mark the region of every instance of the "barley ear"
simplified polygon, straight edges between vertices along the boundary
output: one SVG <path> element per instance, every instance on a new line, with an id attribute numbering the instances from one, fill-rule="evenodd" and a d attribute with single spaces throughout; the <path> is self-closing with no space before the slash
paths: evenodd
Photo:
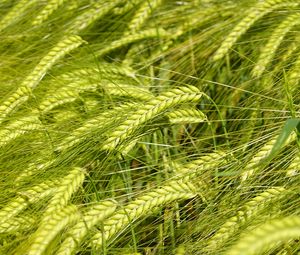
<path id="1" fill-rule="evenodd" d="M 224 254 L 229 255 L 241 255 L 239 254 L 248 255 L 254 255 L 263 254 L 273 248 L 279 247 L 278 245 L 300 237 L 300 216 L 290 216 L 288 217 L 271 221 L 260 226 L 247 233 L 233 246 Z"/>
<path id="2" fill-rule="evenodd" d="M 283 0 L 267 0 L 262 2 L 258 2 L 257 5 L 250 9 L 246 17 L 241 20 L 226 37 L 226 38 L 216 52 L 213 57 L 213 61 L 219 60 L 225 56 L 229 51 L 238 39 L 258 20 L 267 14 L 278 8 L 288 6 L 297 6 L 297 3 L 290 3 Z"/>
<path id="3" fill-rule="evenodd" d="M 97 57 L 101 57 L 108 53 L 121 47 L 139 41 L 154 38 L 166 38 L 170 37 L 170 34 L 160 27 L 159 29 L 149 29 L 133 34 L 129 34 L 115 41 L 110 42 L 109 46 L 103 48 L 99 50 L 95 53 Z"/>
<path id="4" fill-rule="evenodd" d="M 101 18 L 112 10 L 115 6 L 119 4 L 123 0 L 111 0 L 113 1 L 108 1 L 104 4 L 103 2 L 93 4 L 93 5 L 80 15 L 75 18 L 71 25 L 68 29 L 69 33 L 74 34 L 78 34 L 96 21 Z"/>
<path id="5" fill-rule="evenodd" d="M 277 136 L 269 140 L 255 155 L 248 163 L 243 171 L 241 175 L 241 182 L 243 182 L 250 178 L 253 174 L 259 170 L 259 164 L 262 160 L 267 158 L 271 152 L 273 148 L 273 147 L 277 140 Z M 294 131 L 289 137 L 287 141 L 286 140 L 284 146 L 292 142 L 296 139 L 296 134 Z"/>
<path id="6" fill-rule="evenodd" d="M 50 0 L 42 10 L 41 13 L 40 13 L 36 16 L 32 22 L 32 25 L 37 26 L 41 24 L 46 20 L 47 20 L 49 16 L 59 8 L 66 0 Z"/>
<path id="7" fill-rule="evenodd" d="M 277 49 L 283 40 L 286 34 L 296 25 L 300 23 L 300 17 L 299 13 L 294 13 L 285 18 L 284 20 L 273 32 L 269 38 L 269 39 L 266 45 L 262 48 L 259 58 L 252 71 L 252 75 L 255 77 L 258 77 L 262 75 L 262 74 L 265 70 L 267 66 L 272 60 L 274 56 Z"/>
<path id="8" fill-rule="evenodd" d="M 77 221 L 80 216 L 78 212 L 77 207 L 73 205 L 68 205 L 70 206 L 60 208 L 58 211 L 53 212 L 46 222 L 40 224 L 38 229 L 33 235 L 30 246 L 29 251 L 25 254 L 30 255 L 42 255 L 55 237 L 65 228 L 69 225 Z"/>
<path id="9" fill-rule="evenodd" d="M 102 149 L 106 149 L 110 150 L 114 149 L 135 133 L 141 125 L 167 111 L 169 108 L 174 107 L 183 103 L 196 102 L 200 100 L 202 94 L 197 88 L 192 86 L 186 87 L 181 87 L 162 93 L 161 95 L 146 102 L 136 111 L 131 113 L 130 113 L 126 120 L 117 127 L 112 133 L 108 134 L 108 138 L 104 144 Z"/>
<path id="10" fill-rule="evenodd" d="M 32 187 L 31 188 L 18 193 L 18 195 L 14 198 L 6 205 L 2 208 L 0 210 L 0 228 L 4 227 L 7 221 L 9 221 L 16 216 L 20 214 L 23 210 L 27 208 L 28 205 L 35 203 L 40 200 L 50 195 L 54 192 L 54 188 L 58 183 L 55 181 L 49 181 L 42 183 Z"/>
<path id="11" fill-rule="evenodd" d="M 20 87 L 14 92 L 6 99 L 4 101 L 0 106 L 0 124 L 5 118 L 5 117 L 15 110 L 22 104 L 27 101 L 31 92 L 39 83 L 47 72 L 56 62 L 67 54 L 71 51 L 80 46 L 84 41 L 78 36 L 71 35 L 67 37 L 60 41 L 57 45 L 52 48 L 46 56 L 45 55 L 34 69 L 23 81 Z"/>
<path id="12" fill-rule="evenodd" d="M 60 247 L 56 254 L 59 255 L 69 255 L 74 254 L 76 250 L 80 245 L 83 240 L 92 228 L 104 220 L 112 214 L 113 214 L 117 206 L 116 202 L 110 201 L 105 201 L 90 205 L 86 208 L 81 219 L 71 228 L 65 233 L 66 238 L 60 246 Z"/>
<path id="13" fill-rule="evenodd" d="M 85 171 L 81 168 L 75 167 L 70 171 L 68 175 L 63 178 L 60 184 L 57 188 L 55 194 L 51 199 L 48 204 L 45 210 L 42 220 L 46 225 L 46 223 L 49 218 L 55 211 L 59 211 L 60 209 L 61 208 L 67 205 L 71 197 L 81 186 L 84 180 L 85 176 Z"/>
<path id="14" fill-rule="evenodd" d="M 206 250 L 211 251 L 218 250 L 218 247 L 220 247 L 243 225 L 248 222 L 254 217 L 256 216 L 262 211 L 269 205 L 277 200 L 281 198 L 285 195 L 289 194 L 288 190 L 282 187 L 275 187 L 266 190 L 258 195 L 242 206 L 241 210 L 238 211 L 235 216 L 232 217 L 224 223 L 218 231 L 214 234 L 212 238 L 210 238 L 206 248 Z"/>
<path id="15" fill-rule="evenodd" d="M 11 25 L 15 22 L 19 20 L 24 13 L 29 7 L 37 2 L 37 0 L 20 0 L 17 4 L 13 5 L 13 6 L 8 12 L 0 21 L 0 32 L 6 28 L 7 27 Z"/>
<path id="16" fill-rule="evenodd" d="M 41 130 L 42 126 L 37 116 L 33 115 L 29 116 L 28 116 L 21 118 L 20 118 L 12 122 L 7 124 L 4 129 L 0 129 L 0 147 L 5 145 L 20 136 L 31 131 L 37 130 Z"/>
<path id="17" fill-rule="evenodd" d="M 154 9 L 158 7 L 158 6 L 162 4 L 162 0 L 149 0 L 151 1 L 146 1 L 142 2 L 138 9 L 134 15 L 131 21 L 128 25 L 129 31 L 129 33 L 134 33 L 140 30 L 140 29 L 148 18 L 150 17 Z"/>
<path id="18" fill-rule="evenodd" d="M 287 167 L 286 172 L 286 176 L 290 177 L 297 176 L 299 174 L 300 166 L 299 168 L 300 164 L 300 155 L 298 152 L 294 159 L 293 158 L 289 166 Z"/>
<path id="19" fill-rule="evenodd" d="M 9 220 L 0 223 L 0 234 L 10 234 L 15 233 L 32 228 L 34 225 L 36 221 L 35 219 L 28 216 L 17 216 L 19 217 L 14 217 L 9 219 Z"/>
<path id="20" fill-rule="evenodd" d="M 161 207 L 171 202 L 184 199 L 189 199 L 195 197 L 197 194 L 197 190 L 192 183 L 188 182 L 176 181 L 172 181 L 160 188 L 155 189 L 144 194 L 138 197 L 133 201 L 128 204 L 121 209 L 117 211 L 110 217 L 104 221 L 103 228 L 104 233 L 100 232 L 96 233 L 91 241 L 92 246 L 98 248 L 102 246 L 103 242 L 103 236 L 108 244 L 114 236 L 123 232 L 131 223 L 144 215 L 151 213 L 153 209 Z"/>

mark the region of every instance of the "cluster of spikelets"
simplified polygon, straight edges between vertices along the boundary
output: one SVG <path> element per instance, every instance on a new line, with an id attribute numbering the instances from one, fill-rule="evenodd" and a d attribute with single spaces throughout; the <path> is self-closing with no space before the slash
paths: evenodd
<path id="1" fill-rule="evenodd" d="M 266 254 L 295 254 L 300 251 L 298 243 L 300 236 L 299 166 L 297 104 L 300 61 L 298 41 L 300 28 L 299 2 L 291 0 L 238 1 L 202 0 L 173 1 L 163 0 L 97 0 L 51 0 L 47 1 L 25 0 L 1 0 L 0 5 L 0 81 L 1 85 L 0 96 L 0 253 L 21 255 L 68 254 Z"/>

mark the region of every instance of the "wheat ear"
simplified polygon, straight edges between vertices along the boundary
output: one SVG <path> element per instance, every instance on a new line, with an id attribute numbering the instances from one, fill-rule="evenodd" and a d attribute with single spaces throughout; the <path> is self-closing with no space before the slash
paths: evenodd
<path id="1" fill-rule="evenodd" d="M 80 221 L 79 221 L 71 228 L 65 234 L 67 237 L 60 246 L 60 247 L 56 254 L 59 255 L 69 255 L 73 254 L 80 245 L 82 241 L 93 227 L 101 222 L 112 214 L 113 214 L 117 207 L 116 202 L 110 201 L 99 202 L 91 205 L 86 208 Z"/>
<path id="2" fill-rule="evenodd" d="M 300 14 L 298 13 L 294 13 L 285 18 L 284 20 L 273 32 L 269 38 L 268 42 L 267 43 L 262 49 L 261 54 L 260 52 L 259 58 L 252 71 L 252 75 L 255 77 L 259 77 L 264 71 L 273 58 L 277 49 L 283 40 L 286 34 L 296 25 L 300 23 Z"/>
<path id="3" fill-rule="evenodd" d="M 185 103 L 192 102 L 196 102 L 200 100 L 202 94 L 197 88 L 192 86 L 186 87 L 180 87 L 163 93 L 159 96 L 155 98 L 148 101 L 136 111 L 130 114 L 124 122 L 111 133 L 107 135 L 109 137 L 103 145 L 103 149 L 108 149 L 110 150 L 115 148 L 123 142 L 130 136 L 142 125 L 148 121 L 162 114 L 170 108 Z"/>
<path id="4" fill-rule="evenodd" d="M 291 3 L 285 0 L 267 0 L 259 3 L 257 5 L 250 9 L 249 13 L 237 24 L 222 43 L 216 52 L 213 57 L 213 61 L 219 60 L 225 56 L 239 38 L 258 20 L 264 16 L 272 11 L 281 7 L 296 6 L 299 4 L 297 3 Z"/>
<path id="5" fill-rule="evenodd" d="M 242 206 L 242 209 L 237 212 L 236 215 L 227 220 L 208 242 L 206 249 L 210 251 L 218 250 L 217 248 L 223 245 L 244 223 L 249 222 L 252 218 L 256 216 L 269 205 L 276 200 L 277 200 L 288 194 L 288 190 L 282 187 L 275 187 L 266 190 L 258 195 Z"/>
<path id="6" fill-rule="evenodd" d="M 271 221 L 260 226 L 248 233 L 242 238 L 230 249 L 224 254 L 228 255 L 255 255 L 262 254 L 267 251 L 278 246 L 278 245 L 300 237 L 300 216 L 291 216 L 288 217 Z"/>
<path id="7" fill-rule="evenodd" d="M 23 103 L 28 100 L 29 96 L 34 88 L 37 86 L 47 72 L 56 62 L 67 54 L 71 51 L 80 46 L 84 42 L 81 37 L 72 35 L 67 37 L 60 41 L 57 45 L 52 48 L 46 56 L 41 59 L 41 60 L 31 73 L 26 77 L 19 88 L 8 97 L 0 106 L 0 123 L 3 122 L 4 118 Z"/>
<path id="8" fill-rule="evenodd" d="M 94 235 L 91 241 L 92 246 L 98 248 L 102 246 L 104 237 L 106 241 L 111 241 L 110 239 L 124 231 L 132 222 L 136 220 L 142 216 L 150 213 L 153 209 L 161 207 L 171 202 L 184 199 L 189 199 L 195 197 L 197 194 L 197 190 L 192 183 L 188 182 L 176 181 L 172 181 L 160 188 L 155 189 L 144 194 L 137 198 L 133 201 L 128 204 L 121 209 L 117 211 L 110 217 L 104 221 L 103 228 L 103 232 L 104 233 L 100 232 Z"/>
<path id="9" fill-rule="evenodd" d="M 30 255 L 42 255 L 55 237 L 65 228 L 69 225 L 77 221 L 80 217 L 77 207 L 73 205 L 69 205 L 68 207 L 63 207 L 56 211 L 48 218 L 47 222 L 41 223 L 37 231 L 33 235 L 30 246 L 29 251 L 25 254 Z"/>

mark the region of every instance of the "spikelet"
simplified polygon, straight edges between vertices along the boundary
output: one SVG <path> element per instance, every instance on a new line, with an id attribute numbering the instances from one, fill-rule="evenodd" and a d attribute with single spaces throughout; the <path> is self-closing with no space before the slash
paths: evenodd
<path id="1" fill-rule="evenodd" d="M 150 1 L 146 1 L 142 2 L 132 19 L 130 23 L 128 24 L 129 32 L 133 34 L 139 31 L 145 22 L 151 15 L 154 10 L 162 4 L 162 0 L 148 0 Z"/>
<path id="2" fill-rule="evenodd" d="M 129 115 L 125 121 L 111 133 L 107 135 L 109 137 L 103 145 L 103 149 L 107 149 L 111 150 L 115 148 L 122 143 L 136 131 L 140 126 L 154 118 L 165 112 L 170 108 L 185 103 L 192 102 L 196 102 L 200 100 L 202 94 L 197 88 L 192 86 L 182 87 L 171 90 L 163 93 L 159 96 L 155 98 L 148 101 L 136 111 L 132 113 L 128 114 Z"/>
<path id="3" fill-rule="evenodd" d="M 259 163 L 269 155 L 275 143 L 276 143 L 277 137 L 273 137 L 275 138 L 270 139 L 255 155 L 248 163 L 245 167 L 241 175 L 241 181 L 243 182 L 245 181 L 257 171 L 259 170 Z M 296 135 L 294 131 L 289 137 L 285 144 L 286 145 L 290 143 L 296 139 Z"/>
<path id="4" fill-rule="evenodd" d="M 41 25 L 44 21 L 48 19 L 48 17 L 60 7 L 66 0 L 49 0 L 46 5 L 42 10 L 41 13 L 40 13 L 36 16 L 32 22 L 32 25 L 35 26 Z"/>
<path id="5" fill-rule="evenodd" d="M 12 7 L 9 11 L 0 21 L 0 32 L 20 19 L 24 13 L 29 7 L 37 2 L 37 0 L 20 0 L 19 2 Z"/>
<path id="6" fill-rule="evenodd" d="M 282 7 L 293 6 L 297 6 L 299 3 L 291 3 L 285 0 L 265 0 L 267 1 L 258 2 L 257 5 L 250 9 L 248 14 L 237 24 L 222 43 L 218 50 L 216 52 L 213 57 L 213 61 L 219 60 L 225 56 L 239 38 L 258 20 L 267 14 L 278 8 Z"/>
<path id="7" fill-rule="evenodd" d="M 79 189 L 83 182 L 85 177 L 85 173 L 83 169 L 81 168 L 75 167 L 70 171 L 68 175 L 63 178 L 61 182 L 58 186 L 54 195 L 49 202 L 46 208 L 42 219 L 42 223 L 47 223 L 47 221 L 51 216 L 54 212 L 58 211 L 63 207 L 67 205 L 72 195 Z"/>
<path id="8" fill-rule="evenodd" d="M 252 75 L 255 77 L 259 77 L 263 73 L 267 66 L 272 60 L 274 56 L 277 49 L 283 40 L 286 34 L 296 25 L 300 23 L 300 17 L 299 13 L 294 13 L 285 18 L 284 20 L 273 32 L 269 38 L 268 43 L 264 46 L 263 46 L 262 50 L 259 56 L 259 58 L 252 71 Z"/>
<path id="9" fill-rule="evenodd" d="M 272 248 L 278 247 L 278 245 L 300 237 L 300 216 L 290 216 L 285 218 L 274 220 L 264 224 L 254 229 L 243 237 L 233 246 L 224 254 L 229 255 L 252 255 L 263 254 L 268 251 Z"/>
<path id="10" fill-rule="evenodd" d="M 29 255 L 42 255 L 55 237 L 65 228 L 69 225 L 76 222 L 80 217 L 77 207 L 73 205 L 66 206 L 68 207 L 63 207 L 56 211 L 51 214 L 47 221 L 40 224 L 38 229 L 33 235 L 31 242 L 30 248 L 26 254 Z"/>
<path id="11" fill-rule="evenodd" d="M 95 55 L 98 57 L 101 57 L 106 54 L 123 46 L 139 41 L 154 38 L 165 38 L 170 37 L 170 34 L 160 27 L 159 29 L 149 29 L 139 32 L 125 36 L 120 39 L 109 43 L 109 46 L 103 48 L 97 51 L 96 51 Z"/>
<path id="12" fill-rule="evenodd" d="M 79 221 L 70 229 L 65 234 L 67 237 L 60 246 L 59 250 L 55 253 L 58 255 L 69 255 L 74 254 L 76 250 L 80 245 L 82 241 L 88 233 L 91 228 L 98 224 L 106 218 L 110 216 L 116 209 L 116 202 L 110 201 L 104 201 L 88 206 L 86 209 L 81 220 Z"/>
<path id="13" fill-rule="evenodd" d="M 268 189 L 252 199 L 243 206 L 242 205 L 242 209 L 237 212 L 236 215 L 227 220 L 209 241 L 205 249 L 209 251 L 216 251 L 219 247 L 223 246 L 226 241 L 246 222 L 250 222 L 252 218 L 256 216 L 264 209 L 269 205 L 279 199 L 283 196 L 288 194 L 288 190 L 282 187 L 276 187 Z"/>
<path id="14" fill-rule="evenodd" d="M 33 115 L 31 116 L 27 116 L 22 118 L 16 119 L 18 120 L 13 121 L 5 126 L 5 129 L 0 129 L 0 147 L 5 145 L 10 142 L 14 139 L 28 132 L 36 130 L 40 130 L 42 127 L 40 122 L 37 116 Z"/>
<path id="15" fill-rule="evenodd" d="M 123 208 L 117 211 L 110 217 L 104 221 L 103 229 L 103 233 L 98 233 L 94 235 L 91 241 L 92 246 L 98 248 L 103 245 L 103 236 L 108 244 L 114 236 L 114 235 L 119 234 L 127 228 L 129 224 L 136 220 L 142 216 L 151 213 L 153 209 L 163 206 L 171 202 L 180 200 L 185 199 L 189 199 L 195 197 L 197 193 L 195 188 L 192 183 L 188 182 L 176 181 L 171 181 L 162 187 L 148 192 L 142 195 L 131 202 Z"/>
<path id="16" fill-rule="evenodd" d="M 169 119 L 170 123 L 175 124 L 193 123 L 197 123 L 206 122 L 207 120 L 207 118 L 205 114 L 201 111 L 200 110 L 187 108 L 188 109 L 181 109 L 172 111 L 166 114 Z"/>
<path id="17" fill-rule="evenodd" d="M 28 100 L 29 96 L 31 92 L 39 83 L 47 72 L 56 62 L 67 54 L 71 51 L 80 46 L 84 41 L 78 36 L 72 36 L 67 37 L 60 41 L 57 45 L 52 48 L 46 56 L 44 56 L 38 64 L 30 74 L 25 78 L 20 87 L 7 98 L 0 106 L 0 124 L 5 118 L 5 117 L 17 108 L 23 103 Z"/>

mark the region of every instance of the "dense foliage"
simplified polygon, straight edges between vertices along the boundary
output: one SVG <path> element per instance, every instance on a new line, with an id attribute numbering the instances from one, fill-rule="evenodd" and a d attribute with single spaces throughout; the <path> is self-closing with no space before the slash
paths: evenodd
<path id="1" fill-rule="evenodd" d="M 299 252 L 300 223 L 298 114 L 299 110 L 300 48 L 298 41 L 300 32 L 300 3 L 295 0 L 181 0 L 0 0 L 0 188 L 0 254 L 28 255 L 61 254 L 173 254 L 177 255 L 190 254 L 295 254 Z"/>

